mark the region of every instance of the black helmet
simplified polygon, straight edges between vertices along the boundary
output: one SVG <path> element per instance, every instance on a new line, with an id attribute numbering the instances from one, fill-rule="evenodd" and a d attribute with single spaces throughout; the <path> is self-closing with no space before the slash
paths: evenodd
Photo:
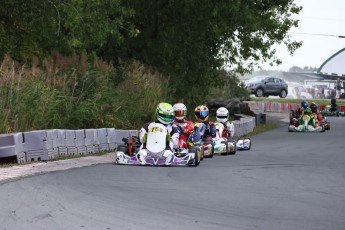
<path id="1" fill-rule="evenodd" d="M 316 103 L 314 102 L 313 101 L 310 105 L 311 110 L 313 113 L 317 113 L 318 108 Z"/>

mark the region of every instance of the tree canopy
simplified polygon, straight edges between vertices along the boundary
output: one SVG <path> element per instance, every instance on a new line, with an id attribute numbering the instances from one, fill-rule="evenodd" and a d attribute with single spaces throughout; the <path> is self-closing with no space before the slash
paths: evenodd
<path id="1" fill-rule="evenodd" d="M 294 4 L 294 0 L 260 0 L 254 1 L 232 0 L 219 1 L 201 0 L 150 0 L 146 1 L 138 0 L 38 0 L 3 0 L 0 6 L 0 55 L 7 53 L 18 59 L 32 55 L 45 55 L 53 51 L 64 53 L 79 52 L 85 51 L 90 55 L 96 55 L 115 64 L 120 60 L 135 59 L 155 68 L 166 75 L 169 80 L 172 97 L 176 99 L 183 97 L 188 100 L 200 100 L 208 91 L 209 86 L 222 84 L 219 72 L 222 68 L 229 68 L 236 72 L 252 71 L 253 66 L 265 61 L 280 62 L 272 46 L 278 43 L 285 43 L 291 53 L 301 45 L 298 41 L 291 41 L 288 34 L 290 28 L 298 26 L 298 21 L 292 16 L 299 13 L 302 8 Z"/>

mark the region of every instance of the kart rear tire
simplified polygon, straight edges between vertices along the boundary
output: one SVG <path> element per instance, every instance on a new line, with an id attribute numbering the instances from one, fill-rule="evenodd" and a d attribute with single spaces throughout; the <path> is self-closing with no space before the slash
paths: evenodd
<path id="1" fill-rule="evenodd" d="M 326 125 L 322 124 L 322 128 L 321 132 L 325 132 L 326 131 L 325 126 Z"/>
<path id="2" fill-rule="evenodd" d="M 120 151 L 126 154 L 128 154 L 128 147 L 125 145 L 119 145 L 118 144 L 117 149 L 116 151 Z"/>

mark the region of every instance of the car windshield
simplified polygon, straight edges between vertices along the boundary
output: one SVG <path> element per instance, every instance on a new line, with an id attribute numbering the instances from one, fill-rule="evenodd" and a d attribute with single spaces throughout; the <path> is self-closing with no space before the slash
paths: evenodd
<path id="1" fill-rule="evenodd" d="M 256 76 L 246 81 L 246 83 L 249 83 L 258 82 L 267 78 L 267 76 Z"/>

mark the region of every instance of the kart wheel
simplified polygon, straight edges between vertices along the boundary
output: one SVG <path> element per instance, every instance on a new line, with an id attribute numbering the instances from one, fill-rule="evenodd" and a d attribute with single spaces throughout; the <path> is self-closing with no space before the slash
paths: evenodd
<path id="1" fill-rule="evenodd" d="M 191 148 L 195 148 L 199 151 L 197 152 L 200 152 L 200 161 L 204 160 L 204 150 L 202 145 L 196 145 L 191 147 Z"/>
<path id="2" fill-rule="evenodd" d="M 323 123 L 321 132 L 325 132 L 326 131 L 325 126 Z"/>
<path id="3" fill-rule="evenodd" d="M 235 144 L 234 149 L 234 150 L 230 152 L 231 155 L 235 155 L 237 151 L 237 148 Z"/>
<path id="4" fill-rule="evenodd" d="M 128 154 L 128 149 L 126 145 L 118 145 L 117 150 L 115 151 L 120 151 L 126 154 Z"/>
<path id="5" fill-rule="evenodd" d="M 209 158 L 213 158 L 214 154 L 214 144 L 211 144 L 212 147 L 211 154 L 209 157 Z"/>
<path id="6" fill-rule="evenodd" d="M 288 132 L 292 132 L 291 128 L 290 130 L 290 124 L 288 127 Z"/>
<path id="7" fill-rule="evenodd" d="M 221 153 L 221 155 L 226 155 L 230 154 L 229 146 L 227 141 L 223 141 L 220 143 L 225 144 L 226 148 L 226 152 L 225 153 Z"/>
<path id="8" fill-rule="evenodd" d="M 191 153 L 194 153 L 194 163 L 193 161 L 190 165 L 189 163 L 189 166 L 194 167 L 198 166 L 200 163 L 200 159 L 198 151 L 196 148 L 192 148 L 188 151 Z"/>

